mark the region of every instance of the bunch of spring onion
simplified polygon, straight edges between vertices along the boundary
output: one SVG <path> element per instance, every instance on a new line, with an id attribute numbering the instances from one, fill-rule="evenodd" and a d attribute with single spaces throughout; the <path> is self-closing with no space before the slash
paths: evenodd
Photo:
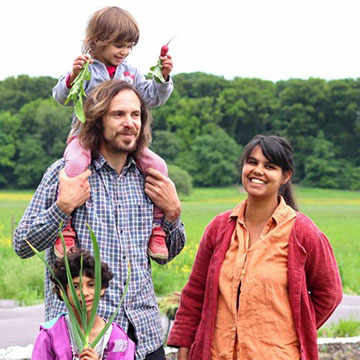
<path id="1" fill-rule="evenodd" d="M 62 240 L 64 253 L 64 259 L 66 270 L 68 285 L 77 313 L 79 313 L 80 323 L 75 315 L 73 308 L 68 298 L 66 290 L 58 278 L 56 277 L 53 269 L 47 262 L 44 257 L 31 243 L 27 241 L 28 245 L 32 250 L 43 262 L 48 269 L 60 288 L 62 297 L 66 305 L 68 311 L 71 324 L 76 343 L 80 353 L 87 347 L 95 348 L 96 344 L 99 342 L 114 320 L 120 308 L 128 289 L 131 271 L 130 265 L 128 261 L 128 272 L 126 285 L 118 306 L 97 337 L 90 343 L 89 342 L 90 333 L 94 323 L 100 298 L 101 288 L 101 265 L 100 254 L 97 242 L 96 237 L 90 226 L 88 225 L 93 246 L 95 263 L 95 289 L 93 306 L 89 320 L 87 318 L 86 304 L 81 284 L 82 278 L 82 272 L 83 258 L 81 255 L 80 271 L 79 275 L 80 285 L 81 300 L 78 299 L 71 274 L 69 263 L 66 251 L 65 242 L 61 231 L 62 227 L 62 223 L 61 222 L 59 234 Z"/>

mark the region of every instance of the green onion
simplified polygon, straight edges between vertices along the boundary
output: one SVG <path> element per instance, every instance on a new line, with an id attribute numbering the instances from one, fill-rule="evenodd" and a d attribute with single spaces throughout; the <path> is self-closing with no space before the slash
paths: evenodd
<path id="1" fill-rule="evenodd" d="M 100 253 L 96 237 L 93 231 L 89 225 L 88 226 L 93 246 L 95 263 L 95 289 L 93 305 L 89 320 L 87 318 L 86 304 L 82 288 L 83 257 L 81 254 L 80 265 L 80 272 L 79 276 L 80 282 L 80 291 L 81 301 L 79 301 L 74 285 L 67 256 L 65 242 L 61 231 L 63 223 L 61 222 L 59 226 L 59 234 L 63 244 L 65 268 L 71 296 L 75 307 L 80 319 L 80 324 L 75 314 L 66 292 L 60 281 L 56 276 L 52 268 L 47 262 L 42 254 L 28 241 L 27 242 L 32 251 L 39 257 L 48 269 L 60 288 L 62 297 L 68 310 L 70 321 L 76 343 L 80 353 L 82 352 L 85 347 L 95 348 L 96 344 L 101 340 L 105 333 L 111 325 L 119 311 L 123 302 L 129 286 L 131 271 L 130 263 L 128 262 L 128 268 L 127 279 L 124 291 L 117 307 L 112 315 L 96 338 L 89 345 L 89 337 L 96 317 L 101 295 L 101 266 Z"/>

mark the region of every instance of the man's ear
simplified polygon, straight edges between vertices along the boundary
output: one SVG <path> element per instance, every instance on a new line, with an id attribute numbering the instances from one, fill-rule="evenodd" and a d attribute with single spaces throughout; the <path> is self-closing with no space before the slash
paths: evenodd
<path id="1" fill-rule="evenodd" d="M 291 179 L 292 173 L 289 169 L 287 172 L 286 170 L 283 174 L 282 186 L 283 185 L 284 185 Z"/>

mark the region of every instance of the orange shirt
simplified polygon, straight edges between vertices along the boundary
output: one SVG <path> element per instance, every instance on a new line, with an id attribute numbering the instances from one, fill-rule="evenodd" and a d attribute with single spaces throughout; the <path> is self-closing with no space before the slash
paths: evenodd
<path id="1" fill-rule="evenodd" d="M 259 238 L 253 245 L 249 248 L 249 235 L 244 221 L 244 217 L 247 201 L 242 202 L 233 211 L 231 216 L 238 217 L 230 245 L 221 268 L 219 282 L 218 306 L 210 359 L 223 360 L 254 360 L 258 359 L 299 360 L 300 356 L 299 344 L 294 325 L 288 297 L 287 261 L 289 237 L 296 215 L 295 211 L 281 198 L 279 205 L 265 226 Z"/>

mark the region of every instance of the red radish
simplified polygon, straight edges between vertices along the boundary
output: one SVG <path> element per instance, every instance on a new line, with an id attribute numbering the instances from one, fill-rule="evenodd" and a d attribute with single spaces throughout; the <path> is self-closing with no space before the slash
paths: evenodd
<path id="1" fill-rule="evenodd" d="M 169 42 L 161 47 L 161 51 L 160 56 L 162 57 L 166 56 L 169 50 L 169 47 L 168 46 L 170 43 L 177 35 L 175 35 L 168 41 Z"/>
<path id="2" fill-rule="evenodd" d="M 167 55 L 169 49 L 167 44 L 165 45 L 164 45 L 161 47 L 161 51 L 160 55 L 163 57 Z"/>

